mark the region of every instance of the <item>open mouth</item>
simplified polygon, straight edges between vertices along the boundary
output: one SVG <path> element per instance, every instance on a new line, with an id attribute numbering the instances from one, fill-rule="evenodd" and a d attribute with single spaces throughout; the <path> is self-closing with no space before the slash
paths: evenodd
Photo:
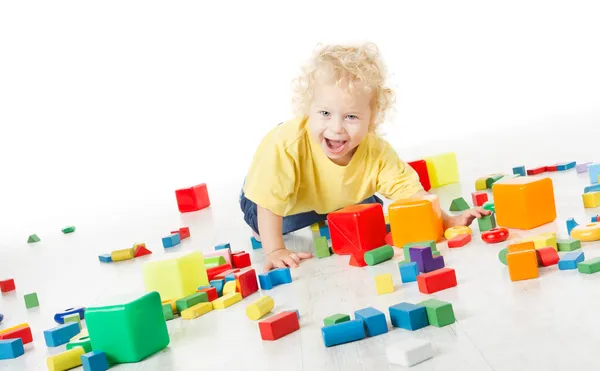
<path id="1" fill-rule="evenodd" d="M 330 152 L 335 154 L 340 153 L 344 150 L 346 145 L 347 141 L 343 140 L 333 140 L 325 138 L 325 140 L 327 147 Z"/>

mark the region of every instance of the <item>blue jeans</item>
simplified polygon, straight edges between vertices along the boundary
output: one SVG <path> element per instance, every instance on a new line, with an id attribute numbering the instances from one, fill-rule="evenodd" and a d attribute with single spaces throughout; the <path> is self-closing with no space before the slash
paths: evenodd
<path id="1" fill-rule="evenodd" d="M 311 211 L 292 215 L 284 216 L 282 222 L 282 232 L 284 235 L 294 231 L 296 231 L 309 226 L 313 224 L 327 220 L 327 214 L 319 214 L 314 211 Z M 246 198 L 242 189 L 240 196 L 240 206 L 243 213 L 245 222 L 249 225 L 254 232 L 258 234 L 257 205 L 252 201 Z M 374 195 L 361 202 L 361 204 L 365 204 L 378 203 L 383 205 L 383 200 Z"/>

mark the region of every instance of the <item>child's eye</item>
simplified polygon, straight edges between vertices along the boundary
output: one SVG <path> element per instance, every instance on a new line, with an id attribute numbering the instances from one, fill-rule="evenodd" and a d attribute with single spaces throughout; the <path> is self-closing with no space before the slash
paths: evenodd
<path id="1" fill-rule="evenodd" d="M 330 112 L 326 111 L 319 111 L 319 114 L 325 117 L 329 117 L 330 116 Z"/>
<path id="2" fill-rule="evenodd" d="M 359 118 L 355 115 L 347 115 L 347 118 L 351 120 L 354 120 Z"/>

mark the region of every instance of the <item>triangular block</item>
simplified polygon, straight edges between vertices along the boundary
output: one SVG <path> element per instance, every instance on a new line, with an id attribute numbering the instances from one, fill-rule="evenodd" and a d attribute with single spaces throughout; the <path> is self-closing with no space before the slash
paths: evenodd
<path id="1" fill-rule="evenodd" d="M 136 246 L 134 254 L 134 257 L 138 257 L 146 255 L 152 254 L 152 251 L 148 250 L 145 246 L 145 244 L 140 244 Z"/>
<path id="2" fill-rule="evenodd" d="M 27 241 L 27 243 L 35 243 L 40 241 L 40 238 L 35 234 L 31 234 L 33 235 L 30 235 Z"/>
<path id="3" fill-rule="evenodd" d="M 462 211 L 470 209 L 470 207 L 466 201 L 465 202 L 464 198 L 460 197 L 461 198 L 454 199 L 451 204 L 450 207 L 450 211 Z"/>

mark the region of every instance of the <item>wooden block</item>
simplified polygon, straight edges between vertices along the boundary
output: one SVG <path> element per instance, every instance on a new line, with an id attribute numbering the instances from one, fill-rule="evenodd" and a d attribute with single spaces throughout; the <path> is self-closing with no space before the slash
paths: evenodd
<path id="1" fill-rule="evenodd" d="M 61 371 L 68 370 L 72 368 L 77 367 L 82 365 L 81 358 L 85 353 L 83 347 L 77 347 L 55 355 L 47 357 L 46 361 L 47 365 L 49 371 Z"/>
<path id="2" fill-rule="evenodd" d="M 538 261 L 538 265 L 545 267 L 551 266 L 552 265 L 556 265 L 560 259 L 558 253 L 554 248 L 550 247 L 545 247 L 540 249 L 536 249 L 536 252 Z"/>
<path id="3" fill-rule="evenodd" d="M 477 219 L 480 232 L 484 232 L 492 229 L 496 227 L 496 221 L 495 216 L 492 212 L 492 214 L 486 216 L 482 216 L 482 217 Z"/>
<path id="4" fill-rule="evenodd" d="M 98 256 L 99 261 L 105 263 L 111 263 L 112 261 L 112 259 L 111 254 L 103 254 Z"/>
<path id="5" fill-rule="evenodd" d="M 255 270 L 254 269 L 250 269 L 246 271 L 241 273 L 236 273 L 235 275 L 236 291 L 240 293 L 243 298 L 249 296 L 258 291 L 258 282 Z"/>
<path id="6" fill-rule="evenodd" d="M 491 211 L 493 214 L 495 211 L 495 206 L 493 202 L 489 201 L 485 203 L 484 202 L 483 209 L 486 210 Z"/>
<path id="7" fill-rule="evenodd" d="M 201 251 L 188 252 L 175 254 L 176 258 L 169 258 L 162 260 L 155 260 L 144 262 L 142 266 L 142 271 L 146 292 L 157 291 L 163 299 L 180 298 L 195 293 L 198 287 L 208 285 L 207 271 L 204 266 L 204 259 Z M 109 360 L 112 357 L 108 351 Z"/>
<path id="8" fill-rule="evenodd" d="M 442 214 L 437 196 L 433 195 L 428 195 L 419 199 L 399 200 L 391 204 L 389 208 L 390 222 L 394 246 L 403 246 L 409 243 L 417 241 L 432 240 L 436 242 L 440 240 L 443 234 L 443 229 Z"/>
<path id="9" fill-rule="evenodd" d="M 589 178 L 591 184 L 595 184 L 599 182 L 600 170 L 600 164 L 590 164 L 588 167 Z"/>
<path id="10" fill-rule="evenodd" d="M 475 180 L 475 187 L 476 191 L 482 191 L 487 189 L 487 181 L 488 177 L 482 177 Z"/>
<path id="11" fill-rule="evenodd" d="M 507 255 L 507 263 L 511 281 L 516 281 L 536 278 L 539 277 L 537 255 L 535 250 L 527 250 L 523 251 L 509 252 Z"/>
<path id="12" fill-rule="evenodd" d="M 23 323 L 9 328 L 4 329 L 0 331 L 0 340 L 4 340 L 20 338 L 23 344 L 27 344 L 32 342 L 33 338 L 31 330 L 27 323 Z"/>
<path id="13" fill-rule="evenodd" d="M 192 306 L 186 309 L 181 312 L 181 317 L 186 320 L 189 320 L 197 318 L 204 314 L 209 312 L 213 310 L 213 304 L 210 302 L 203 302 Z"/>
<path id="14" fill-rule="evenodd" d="M 163 300 L 162 299 L 161 304 L 166 304 L 170 306 L 172 311 L 172 314 L 176 314 L 180 313 L 178 312 L 175 299 L 166 299 L 168 300 Z"/>
<path id="15" fill-rule="evenodd" d="M 314 239 L 314 241 L 315 255 L 319 258 L 323 258 L 331 256 L 331 254 L 326 237 L 321 236 Z"/>
<path id="16" fill-rule="evenodd" d="M 146 247 L 145 243 L 142 243 L 134 245 L 134 257 L 139 257 L 152 254 L 152 251 L 148 250 Z"/>
<path id="17" fill-rule="evenodd" d="M 408 165 L 412 167 L 417 173 L 419 177 L 419 180 L 424 190 L 427 191 L 431 188 L 431 183 L 428 171 L 427 164 L 426 160 L 418 160 L 414 161 L 408 162 Z"/>
<path id="18" fill-rule="evenodd" d="M 444 237 L 448 240 L 449 240 L 455 237 L 455 236 L 468 234 L 470 235 L 472 234 L 472 230 L 467 226 L 455 226 L 447 229 L 444 233 Z"/>
<path id="19" fill-rule="evenodd" d="M 472 192 L 472 202 L 475 207 L 483 206 L 484 203 L 488 201 L 488 196 L 487 192 L 483 191 L 475 191 L 477 192 Z"/>
<path id="20" fill-rule="evenodd" d="M 483 241 L 490 244 L 502 242 L 507 240 L 509 236 L 509 232 L 506 228 L 500 227 L 497 227 L 490 229 L 481 233 L 481 237 Z"/>
<path id="21" fill-rule="evenodd" d="M 346 314 L 343 314 L 339 313 L 337 314 L 331 315 L 325 318 L 324 321 L 324 326 L 329 326 L 348 321 L 350 321 L 350 316 Z"/>
<path id="22" fill-rule="evenodd" d="M 212 281 L 216 279 L 224 279 L 224 277 L 222 278 L 215 278 L 222 273 L 227 271 L 231 269 L 231 265 L 227 264 L 207 269 L 206 270 L 207 276 L 209 281 Z"/>
<path id="23" fill-rule="evenodd" d="M 168 321 L 174 319 L 174 314 L 171 305 L 168 303 L 164 303 L 166 304 L 162 304 L 163 315 L 164 315 L 166 321 Z"/>
<path id="24" fill-rule="evenodd" d="M 24 354 L 24 349 L 22 340 L 19 338 L 15 339 L 0 340 L 0 360 L 13 359 L 18 357 Z"/>
<path id="25" fill-rule="evenodd" d="M 430 341 L 423 339 L 416 339 L 412 338 L 391 345 L 386 348 L 386 354 L 387 358 L 390 363 L 406 367 L 410 367 L 425 361 L 433 357 L 434 351 Z"/>
<path id="26" fill-rule="evenodd" d="M 111 260 L 114 262 L 128 260 L 133 259 L 135 256 L 135 252 L 133 248 L 126 248 L 128 249 L 116 250 L 111 252 Z"/>
<path id="27" fill-rule="evenodd" d="M 547 232 L 549 233 L 545 233 L 535 236 L 534 236 L 521 240 L 521 242 L 527 242 L 529 241 L 533 242 L 536 249 L 547 247 L 551 247 L 558 251 L 556 238 L 556 234 L 552 232 Z"/>
<path id="28" fill-rule="evenodd" d="M 572 238 L 577 239 L 584 242 L 588 242 L 600 240 L 600 223 L 596 222 L 597 223 L 590 223 L 585 225 L 581 225 L 577 226 L 572 229 L 570 234 Z"/>
<path id="29" fill-rule="evenodd" d="M 101 351 L 91 351 L 81 356 L 82 365 L 84 371 L 104 371 L 109 369 L 107 358 L 105 353 Z"/>
<path id="30" fill-rule="evenodd" d="M 463 247 L 464 246 L 471 241 L 472 237 L 471 234 L 462 234 L 464 235 L 459 235 L 454 237 L 448 241 L 448 247 L 451 248 Z"/>
<path id="31" fill-rule="evenodd" d="M 211 257 L 204 257 L 204 264 L 207 269 L 219 266 L 226 264 L 225 258 L 222 256 L 215 256 Z"/>
<path id="32" fill-rule="evenodd" d="M 508 248 L 504 248 L 499 251 L 498 256 L 499 259 L 502 264 L 507 265 L 506 257 L 508 253 Z"/>
<path id="33" fill-rule="evenodd" d="M 413 262 L 399 262 L 399 269 L 402 283 L 415 282 L 417 281 L 417 277 L 420 273 L 418 270 L 417 263 Z"/>
<path id="34" fill-rule="evenodd" d="M 39 301 L 37 295 L 37 293 L 33 292 L 35 293 L 32 293 L 24 295 L 24 299 L 26 308 L 28 309 L 36 307 L 40 306 L 39 305 Z"/>
<path id="35" fill-rule="evenodd" d="M 451 203 L 449 210 L 452 211 L 463 211 L 468 210 L 471 208 L 470 207 L 466 201 L 461 197 L 454 199 Z"/>
<path id="36" fill-rule="evenodd" d="M 325 346 L 328 347 L 364 339 L 366 334 L 363 320 L 356 319 L 354 320 L 348 321 L 329 326 L 326 326 L 321 329 L 322 338 Z"/>
<path id="37" fill-rule="evenodd" d="M 500 179 L 504 178 L 504 175 L 502 174 L 491 174 L 486 180 L 486 187 L 489 189 L 491 189 L 495 183 L 499 181 Z"/>
<path id="38" fill-rule="evenodd" d="M 412 331 L 414 331 L 429 325 L 426 309 L 424 306 L 412 304 L 412 303 L 403 302 L 389 307 L 389 313 L 392 326 Z"/>
<path id="39" fill-rule="evenodd" d="M 76 347 L 82 347 L 84 350 L 84 352 L 88 353 L 92 351 L 92 347 L 90 338 L 89 337 L 89 333 L 82 337 L 81 333 L 77 335 L 67 343 L 66 348 L 67 351 Z"/>
<path id="40" fill-rule="evenodd" d="M 526 176 L 527 175 L 526 171 L 525 166 L 520 166 L 516 167 L 513 167 L 513 174 L 522 176 Z"/>
<path id="41" fill-rule="evenodd" d="M 393 281 L 391 274 L 381 274 L 376 276 L 375 277 L 375 283 L 378 295 L 381 295 L 394 292 L 394 288 Z"/>
<path id="42" fill-rule="evenodd" d="M 283 312 L 259 322 L 259 328 L 262 340 L 274 341 L 295 331 L 300 328 L 299 319 L 296 312 Z"/>
<path id="43" fill-rule="evenodd" d="M 571 251 L 582 248 L 581 247 L 581 241 L 574 239 L 561 239 L 557 240 L 557 245 L 558 251 Z"/>
<path id="44" fill-rule="evenodd" d="M 239 269 L 249 267 L 252 265 L 250 255 L 251 254 L 244 252 L 238 254 L 232 255 L 232 261 L 233 265 L 232 266 Z"/>
<path id="45" fill-rule="evenodd" d="M 588 193 L 584 193 L 582 196 L 584 208 L 595 208 L 600 206 L 600 192 L 590 192 Z"/>
<path id="46" fill-rule="evenodd" d="M 585 256 L 583 251 L 577 251 L 575 252 L 570 252 L 562 256 L 558 263 L 559 270 L 571 270 L 578 269 L 578 264 L 585 260 Z"/>
<path id="47" fill-rule="evenodd" d="M 432 252 L 432 255 L 436 256 L 437 250 L 436 242 L 432 240 L 427 240 L 429 241 L 424 241 L 409 243 L 403 246 L 403 250 L 404 258 L 405 261 L 410 261 L 410 248 L 413 247 L 419 247 L 421 246 L 430 247 Z"/>
<path id="48" fill-rule="evenodd" d="M 202 255 L 206 258 L 222 256 L 225 260 L 225 264 L 229 264 L 232 268 L 233 266 L 234 268 L 233 260 L 233 256 L 231 252 L 231 249 L 227 248 L 223 248 L 223 249 L 216 250 L 216 251 L 204 254 Z M 235 267 L 236 268 L 243 268 L 241 267 Z"/>
<path id="49" fill-rule="evenodd" d="M 65 234 L 67 234 L 75 232 L 76 228 L 75 226 L 67 226 L 62 229 L 62 233 Z"/>
<path id="50" fill-rule="evenodd" d="M 251 303 L 246 309 L 246 314 L 248 318 L 255 321 L 261 318 L 271 311 L 274 307 L 274 300 L 269 296 L 263 296 Z"/>
<path id="51" fill-rule="evenodd" d="M 179 211 L 182 213 L 197 211 L 206 208 L 210 206 L 210 200 L 206 184 L 202 182 L 202 184 L 197 185 L 190 188 L 180 189 L 176 190 L 175 193 Z"/>
<path id="52" fill-rule="evenodd" d="M 578 271 L 581 273 L 587 274 L 591 274 L 596 273 L 600 271 L 600 257 L 599 257 L 587 260 L 585 260 L 577 264 Z"/>
<path id="53" fill-rule="evenodd" d="M 455 318 L 452 305 L 451 303 L 446 302 L 432 298 L 419 303 L 418 305 L 425 307 L 427 312 L 427 316 L 429 324 L 438 327 L 443 327 L 451 324 L 455 322 Z"/>
<path id="54" fill-rule="evenodd" d="M 198 292 L 203 292 L 207 294 L 208 300 L 210 302 L 211 302 L 218 298 L 218 293 L 215 287 L 207 287 L 209 288 L 204 288 L 197 291 Z"/>
<path id="55" fill-rule="evenodd" d="M 422 274 L 417 277 L 418 286 L 421 293 L 430 294 L 449 288 L 453 287 L 457 285 L 455 270 L 451 268 L 446 267 L 432 272 Z"/>
<path id="56" fill-rule="evenodd" d="M 63 324 L 51 329 L 44 331 L 44 336 L 45 342 L 48 347 L 56 347 L 68 343 L 73 336 L 79 334 L 80 330 L 80 324 L 75 322 Z"/>
<path id="57" fill-rule="evenodd" d="M 8 279 L 0 281 L 0 291 L 4 293 L 6 293 L 15 290 L 15 286 L 14 279 Z"/>
<path id="58" fill-rule="evenodd" d="M 251 246 L 253 250 L 261 249 L 262 248 L 262 244 L 260 240 L 259 242 L 255 237 L 252 237 L 250 238 L 251 242 Z"/>
<path id="59" fill-rule="evenodd" d="M 72 314 L 64 316 L 64 324 L 74 322 L 78 324 L 80 331 L 82 328 L 80 315 L 77 313 L 73 313 L 75 314 Z"/>
<path id="60" fill-rule="evenodd" d="M 372 307 L 368 307 L 355 311 L 355 319 L 363 320 L 367 337 L 372 337 L 380 335 L 388 332 L 388 327 L 385 315 L 384 313 Z"/>
<path id="61" fill-rule="evenodd" d="M 166 248 L 171 248 L 175 246 L 180 244 L 181 238 L 179 234 L 180 233 L 175 233 L 168 236 L 163 237 L 162 239 L 163 247 Z"/>
<path id="62" fill-rule="evenodd" d="M 35 234 L 33 234 L 28 237 L 27 243 L 35 243 L 40 241 L 40 238 Z"/>
<path id="63" fill-rule="evenodd" d="M 226 295 L 236 293 L 236 282 L 234 281 L 228 281 L 230 282 L 226 282 L 223 288 L 223 295 Z"/>
<path id="64" fill-rule="evenodd" d="M 224 295 L 221 297 L 213 301 L 213 308 L 216 309 L 224 309 L 242 300 L 242 298 L 241 294 L 236 292 L 236 293 Z"/>
<path id="65" fill-rule="evenodd" d="M 458 166 L 455 153 L 445 153 L 438 155 L 425 158 L 430 181 L 432 188 L 435 188 L 459 182 L 459 175 Z"/>
<path id="66" fill-rule="evenodd" d="M 378 248 L 369 251 L 364 254 L 364 259 L 368 266 L 372 266 L 376 265 L 385 261 L 392 259 L 394 255 L 394 250 L 392 246 L 388 245 L 385 245 Z"/>
<path id="67" fill-rule="evenodd" d="M 531 176 L 536 175 L 538 175 L 544 173 L 546 170 L 546 166 L 542 166 L 540 167 L 529 169 L 527 171 L 527 175 Z"/>
<path id="68" fill-rule="evenodd" d="M 203 292 L 197 292 L 187 296 L 176 301 L 177 312 L 181 314 L 185 310 L 193 306 L 204 302 L 208 302 L 208 295 Z"/>

